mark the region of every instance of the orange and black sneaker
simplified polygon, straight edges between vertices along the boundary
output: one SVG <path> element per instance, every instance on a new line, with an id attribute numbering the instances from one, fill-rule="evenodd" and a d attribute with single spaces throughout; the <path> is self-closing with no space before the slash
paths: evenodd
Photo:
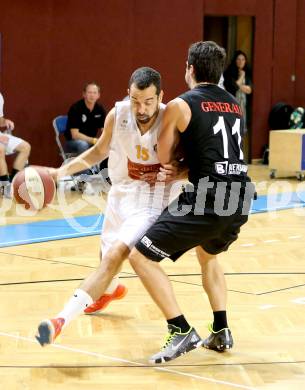
<path id="1" fill-rule="evenodd" d="M 94 313 L 105 309 L 111 301 L 115 300 L 119 300 L 123 298 L 127 293 L 128 290 L 126 286 L 119 284 L 112 294 L 106 294 L 102 295 L 99 299 L 94 302 L 88 307 L 83 311 L 87 314 L 89 314 Z"/>
<path id="2" fill-rule="evenodd" d="M 38 334 L 34 337 L 37 339 L 41 346 L 46 346 L 44 345 L 52 344 L 56 338 L 60 333 L 65 322 L 66 321 L 62 318 L 57 318 L 53 319 L 48 319 L 41 322 L 38 327 Z"/>

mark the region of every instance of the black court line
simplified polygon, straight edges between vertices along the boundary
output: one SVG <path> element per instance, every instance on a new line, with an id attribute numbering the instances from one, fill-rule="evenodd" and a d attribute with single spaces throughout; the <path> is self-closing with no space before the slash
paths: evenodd
<path id="1" fill-rule="evenodd" d="M 26 255 L 19 254 L 7 252 L 1 252 L 0 250 L 0 256 L 1 254 L 8 255 L 12 255 L 17 257 L 21 257 L 27 259 L 34 260 L 38 260 L 59 264 L 72 265 L 87 268 L 94 269 L 97 267 L 87 265 L 61 261 L 57 260 L 48 259 L 39 257 L 35 257 Z M 234 273 L 230 272 L 225 273 L 226 276 L 236 276 L 243 275 L 243 276 L 247 275 L 251 276 L 252 275 L 305 275 L 305 272 L 294 272 L 286 271 L 284 272 L 238 272 Z M 200 276 L 203 274 L 199 273 L 193 273 L 189 274 L 173 274 L 167 275 L 172 277 L 181 276 Z M 125 273 L 127 272 L 122 272 Z"/>
<path id="2" fill-rule="evenodd" d="M 74 281 L 81 281 L 85 279 L 85 277 L 81 278 L 59 279 L 42 280 L 32 281 L 16 282 L 0 283 L 0 287 L 3 286 L 22 285 L 32 284 L 47 283 L 67 282 Z M 136 275 L 132 275 L 128 276 L 120 276 L 120 280 L 121 279 L 138 278 L 138 276 Z"/>
<path id="3" fill-rule="evenodd" d="M 71 279 L 63 279 L 49 280 L 31 281 L 21 282 L 17 282 L 1 283 L 0 286 L 5 286 L 22 285 L 33 284 L 48 283 L 74 281 L 81 281 L 85 279 L 83 278 L 75 278 Z"/>
<path id="4" fill-rule="evenodd" d="M 182 281 L 170 279 L 172 283 L 173 282 L 182 284 L 186 284 L 194 286 L 202 287 L 202 284 L 200 283 L 194 283 Z M 253 295 L 258 295 L 258 294 L 251 292 L 242 291 L 238 290 L 233 290 L 229 289 L 226 291 L 234 292 L 242 294 Z M 180 276 L 182 275 L 177 275 Z"/>
<path id="5" fill-rule="evenodd" d="M 239 272 L 235 273 L 225 273 L 225 275 L 234 275 L 232 276 L 239 275 L 276 275 L 304 275 L 305 273 L 305 272 Z"/>
<path id="6" fill-rule="evenodd" d="M 86 268 L 95 269 L 95 266 L 91 266 L 80 264 L 49 259 L 18 254 L 7 252 L 0 252 L 0 254 L 11 255 L 18 257 L 21 257 L 26 259 L 43 261 L 55 264 L 60 264 L 71 265 Z M 236 273 L 225 273 L 226 276 L 236 276 L 267 275 L 301 275 L 305 274 L 305 272 L 240 272 Z M 81 281 L 85 278 L 73 278 L 71 279 L 60 279 L 48 280 L 32 281 L 18 282 L 0 283 L 0 288 L 1 286 L 22 285 L 30 284 L 47 283 L 51 283 L 73 281 Z M 244 294 L 257 296 L 270 294 L 270 293 L 283 291 L 285 290 L 292 289 L 304 286 L 305 284 L 301 284 L 280 289 L 263 292 L 259 293 L 255 293 L 244 291 L 228 289 L 228 291 Z M 168 277 L 179 277 L 200 276 L 203 274 L 199 273 L 193 273 L 191 274 L 169 274 Z M 171 279 L 172 282 L 186 284 L 196 286 L 201 286 L 201 284 L 182 281 L 173 280 Z M 122 271 L 122 273 L 130 276 L 121 276 L 121 278 L 135 278 L 139 277 L 135 274 Z"/>
<path id="7" fill-rule="evenodd" d="M 61 261 L 49 259 L 38 257 L 29 256 L 25 255 L 18 254 L 6 252 L 0 252 L 0 254 L 16 256 L 16 257 L 20 257 L 26 259 L 32 260 L 36 260 L 54 263 L 59 264 L 63 264 L 77 266 L 85 268 L 89 268 L 93 269 L 97 267 L 87 265 L 79 264 L 68 262 Z"/>
<path id="8" fill-rule="evenodd" d="M 66 282 L 75 281 L 81 281 L 85 279 L 83 278 L 70 278 L 68 279 L 57 279 L 33 281 L 17 282 L 0 283 L 0 287 L 4 286 L 23 285 L 33 284 L 48 283 Z M 296 288 L 305 286 L 305 284 L 302 284 L 298 285 L 287 287 L 280 289 L 268 291 L 260 293 L 256 293 L 238 290 L 228 289 L 228 291 L 233 292 L 237 292 L 235 293 L 257 296 L 265 295 L 290 289 L 294 289 Z M 170 279 L 171 282 L 190 285 L 198 287 L 201 287 L 202 285 L 198 283 L 194 283 Z M 124 279 L 138 278 L 138 276 L 134 274 L 130 274 L 127 276 L 122 276 L 119 278 Z M 177 275 L 180 276 L 192 276 L 190 275 Z M 171 275 L 167 276 L 171 277 Z"/>
<path id="9" fill-rule="evenodd" d="M 81 264 L 50 259 L 19 254 L 7 252 L 1 252 L 0 250 L 0 254 L 16 256 L 17 257 L 21 257 L 25 259 L 35 260 L 39 260 L 48 262 L 52 263 L 70 265 L 86 268 L 95 269 L 96 267 L 97 266 L 92 266 Z M 305 272 L 294 272 L 286 271 L 284 272 L 239 272 L 233 273 L 231 272 L 223 273 L 227 276 L 237 276 L 241 275 L 245 276 L 258 275 L 305 275 Z M 169 274 L 168 276 L 172 277 L 187 276 L 200 276 L 203 274 L 199 273 L 190 273 L 186 274 Z M 133 274 L 126 272 L 123 271 L 123 273 L 133 275 Z"/>
<path id="10" fill-rule="evenodd" d="M 299 284 L 301 285 L 297 285 L 289 287 L 279 289 L 275 290 L 268 291 L 266 292 L 258 293 L 255 295 L 264 295 L 276 292 L 278 292 L 291 289 L 305 286 L 305 284 Z"/>
<path id="11" fill-rule="evenodd" d="M 228 291 L 233 292 L 244 294 L 252 295 L 257 296 L 270 294 L 276 292 L 282 291 L 290 289 L 294 289 L 296 288 L 305 286 L 305 284 L 301 284 L 299 285 L 295 285 L 279 289 L 275 290 L 266 291 L 266 292 L 257 293 L 242 291 L 238 290 L 228 289 Z M 191 285 L 196 286 L 201 286 L 201 284 L 194 283 L 176 280 L 170 279 L 173 282 L 178 283 Z M 168 276 L 170 276 L 169 274 Z"/>
<path id="12" fill-rule="evenodd" d="M 300 364 L 304 364 L 305 361 L 274 361 L 270 362 L 249 362 L 241 363 L 243 362 L 235 363 L 217 363 L 195 364 L 170 364 L 150 365 L 146 364 L 136 365 L 77 365 L 0 365 L 0 368 L 27 368 L 25 369 L 34 368 L 44 368 L 53 369 L 64 368 L 68 369 L 95 368 L 108 368 L 112 369 L 123 368 L 134 368 L 132 369 L 143 368 L 171 368 L 176 367 L 174 368 L 210 367 L 243 366 L 268 365 L 283 365 Z"/>

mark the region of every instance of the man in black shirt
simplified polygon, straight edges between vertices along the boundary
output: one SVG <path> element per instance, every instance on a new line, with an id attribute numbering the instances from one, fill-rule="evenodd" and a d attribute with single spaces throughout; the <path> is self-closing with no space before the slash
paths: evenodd
<path id="1" fill-rule="evenodd" d="M 82 153 L 94 145 L 97 141 L 98 133 L 103 130 L 106 113 L 105 109 L 98 101 L 100 97 L 100 86 L 93 82 L 85 84 L 83 91 L 83 98 L 72 105 L 69 110 L 68 115 L 67 128 L 64 134 L 65 134 L 66 141 L 65 148 L 66 152 L 78 155 Z M 103 177 L 107 180 L 109 180 L 107 171 L 108 165 L 108 157 L 93 169 L 97 172 L 104 170 Z M 86 173 L 90 175 L 92 172 L 88 170 L 81 173 Z"/>
<path id="2" fill-rule="evenodd" d="M 235 98 L 217 86 L 225 64 L 225 51 L 215 43 L 207 41 L 194 43 L 189 50 L 185 78 L 190 90 L 167 104 L 163 119 L 163 124 L 157 146 L 159 161 L 164 164 L 175 159 L 177 145 L 183 149 L 185 161 L 189 169 L 188 177 L 190 182 L 186 187 L 183 193 L 166 208 L 155 223 L 136 244 L 129 257 L 131 264 L 155 302 L 163 313 L 168 323 L 169 335 L 166 343 L 160 352 L 150 358 L 150 363 L 162 363 L 173 359 L 203 344 L 207 348 L 222 351 L 233 347 L 233 341 L 226 317 L 226 284 L 223 272 L 217 261 L 217 254 L 227 250 L 231 243 L 237 239 L 240 228 L 247 220 L 252 198 L 254 194 L 254 187 L 247 175 L 247 166 L 243 160 L 242 139 L 244 132 L 244 121 L 241 109 Z M 189 325 L 176 301 L 169 279 L 158 263 L 167 256 L 174 261 L 190 248 L 195 248 L 202 272 L 202 285 L 208 296 L 215 319 L 210 327 L 211 335 L 203 342 L 198 336 L 194 328 Z"/>
<path id="3" fill-rule="evenodd" d="M 65 134 L 66 140 L 66 151 L 79 154 L 88 149 L 96 143 L 99 130 L 102 130 L 104 126 L 104 121 L 106 116 L 106 112 L 102 105 L 97 102 L 100 97 L 100 87 L 96 84 L 92 82 L 85 85 L 83 92 L 83 98 L 72 105 L 68 113 L 68 117 L 67 128 Z"/>

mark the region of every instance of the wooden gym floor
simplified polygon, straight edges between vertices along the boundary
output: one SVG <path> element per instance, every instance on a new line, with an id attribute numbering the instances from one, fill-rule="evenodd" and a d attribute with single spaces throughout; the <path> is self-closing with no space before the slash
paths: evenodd
<path id="1" fill-rule="evenodd" d="M 251 215 L 249 222 L 242 230 L 238 241 L 232 245 L 230 250 L 219 257 L 226 275 L 228 287 L 228 311 L 230 327 L 234 336 L 235 346 L 231 351 L 222 354 L 200 348 L 168 364 L 156 367 L 147 364 L 147 358 L 158 350 L 163 343 L 166 332 L 166 325 L 161 315 L 127 262 L 124 266 L 121 276 L 129 291 L 124 300 L 114 302 L 101 314 L 79 317 L 67 327 L 54 345 L 42 349 L 36 342 L 34 336 L 38 324 L 42 319 L 54 316 L 60 310 L 80 281 L 98 264 L 99 236 L 95 236 L 4 248 L 0 249 L 1 282 L 0 287 L 1 316 L 0 327 L 0 382 L 3 389 L 113 389 L 117 390 L 136 389 L 250 389 L 304 389 L 305 385 L 305 244 L 304 208 L 264 213 Z M 179 302 L 188 320 L 204 338 L 208 335 L 207 326 L 212 317 L 207 298 L 202 291 L 199 269 L 193 250 L 174 264 L 167 260 L 162 263 L 172 282 Z M 252 166 L 250 172 L 254 181 L 260 182 L 259 193 L 283 191 L 283 180 L 270 181 L 267 166 Z M 1 215 L 1 223 L 19 223 L 20 219 L 11 208 Z M 31 221 L 59 217 L 58 212 L 48 209 L 31 218 Z M 98 206 L 90 202 L 78 214 L 92 214 L 98 212 Z M 293 178 L 284 182 L 294 189 L 303 185 Z M 70 200 L 75 202 L 74 194 Z"/>

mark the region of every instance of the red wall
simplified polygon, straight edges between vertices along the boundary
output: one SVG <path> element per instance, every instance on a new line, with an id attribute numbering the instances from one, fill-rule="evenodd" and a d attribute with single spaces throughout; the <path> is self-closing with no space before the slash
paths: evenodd
<path id="1" fill-rule="evenodd" d="M 5 115 L 16 122 L 16 134 L 26 139 L 33 145 L 31 163 L 51 165 L 60 163 L 51 122 L 56 115 L 66 113 L 70 104 L 80 98 L 83 84 L 90 80 L 95 80 L 102 85 L 102 102 L 109 110 L 115 101 L 125 96 L 130 73 L 138 66 L 147 65 L 157 68 L 163 75 L 165 102 L 185 90 L 184 71 L 187 49 L 190 43 L 202 39 L 204 14 L 233 15 L 254 15 L 256 19 L 253 69 L 254 73 L 252 157 L 260 157 L 262 145 L 268 141 L 267 118 L 272 102 L 284 99 L 291 103 L 305 105 L 305 76 L 303 71 L 305 54 L 305 7 L 304 0 L 264 0 L 263 8 L 260 1 L 246 0 L 156 0 L 152 3 L 138 0 L 45 0 L 41 2 L 34 0 L 1 0 L 1 31 L 2 37 L 0 88 L 5 97 Z M 292 85 L 289 76 L 292 65 L 298 81 Z M 296 33 L 297 57 L 293 54 L 295 50 L 290 43 Z"/>
<path id="2" fill-rule="evenodd" d="M 261 2 L 250 0 L 220 0 L 216 1 L 212 0 L 205 0 L 204 12 L 211 15 L 215 14 L 230 15 L 246 15 L 255 16 L 254 52 L 252 65 L 253 73 L 253 86 L 252 121 L 251 154 L 252 158 L 258 158 L 261 156 L 262 146 L 268 142 L 267 120 L 271 105 L 272 77 L 272 63 L 273 25 L 273 0 L 265 0 L 263 8 Z"/>
<path id="3" fill-rule="evenodd" d="M 278 0 L 275 4 L 275 13 L 273 55 L 274 68 L 273 75 L 272 102 L 281 101 L 283 100 L 291 103 L 294 101 L 295 85 L 292 79 L 292 75 L 295 74 L 296 34 L 296 28 L 295 23 L 289 23 L 289 20 L 294 21 L 296 20 L 296 10 L 297 6 L 296 1 Z"/>
<path id="4" fill-rule="evenodd" d="M 295 48 L 296 46 L 295 69 L 296 78 L 295 87 L 294 105 L 299 106 L 305 107 L 305 1 L 301 0 L 297 2 L 297 8 L 296 23 L 295 27 L 296 33 Z"/>
<path id="5" fill-rule="evenodd" d="M 268 117 L 270 109 L 276 102 L 283 101 L 294 106 L 300 105 L 305 107 L 305 74 L 304 69 L 305 47 L 305 0 L 266 0 L 262 1 L 244 0 L 204 0 L 204 13 L 212 15 L 250 15 L 255 17 L 254 50 L 252 67 L 253 71 L 253 102 L 251 152 L 252 158 L 261 158 L 262 146 L 269 142 Z M 292 74 L 297 78 L 293 81 Z"/>

